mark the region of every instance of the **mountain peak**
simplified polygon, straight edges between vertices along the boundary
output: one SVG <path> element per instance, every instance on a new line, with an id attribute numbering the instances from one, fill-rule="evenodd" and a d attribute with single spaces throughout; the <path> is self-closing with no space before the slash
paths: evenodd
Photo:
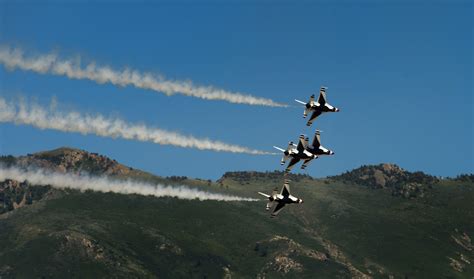
<path id="1" fill-rule="evenodd" d="M 424 173 L 420 171 L 412 172 L 405 170 L 395 164 L 385 163 L 375 165 L 365 165 L 344 173 L 340 175 L 331 177 L 332 179 L 341 180 L 348 183 L 352 183 L 367 186 L 371 188 L 391 188 L 393 195 L 400 195 L 410 197 L 422 196 L 425 190 L 423 185 L 428 185 L 428 188 L 439 180 L 435 177 Z"/>
<path id="2" fill-rule="evenodd" d="M 59 156 L 74 153 L 89 153 L 89 152 L 76 148 L 69 147 L 65 146 L 54 149 L 46 151 L 42 151 L 31 154 L 31 156 Z"/>
<path id="3" fill-rule="evenodd" d="M 39 167 L 43 169 L 48 169 L 61 172 L 86 172 L 92 174 L 123 175 L 128 175 L 132 169 L 121 164 L 116 161 L 98 153 L 92 153 L 79 149 L 67 147 L 61 147 L 53 150 L 34 153 L 19 157 L 15 160 L 18 166 L 29 167 Z"/>
<path id="4" fill-rule="evenodd" d="M 403 172 L 404 170 L 402 168 L 395 164 L 391 163 L 384 163 L 377 165 L 380 167 L 386 172 Z"/>

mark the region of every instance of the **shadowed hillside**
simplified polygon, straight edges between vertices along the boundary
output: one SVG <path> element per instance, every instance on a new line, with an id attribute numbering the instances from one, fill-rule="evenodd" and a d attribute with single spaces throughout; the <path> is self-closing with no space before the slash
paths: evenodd
<path id="1" fill-rule="evenodd" d="M 5 180 L 0 184 L 0 278 L 59 278 L 72 277 L 89 278 L 96 277 L 131 278 L 316 278 L 470 278 L 474 276 L 474 246 L 471 239 L 474 234 L 474 185 L 469 174 L 453 179 L 439 179 L 420 172 L 411 173 L 389 163 L 375 166 L 365 166 L 338 176 L 322 179 L 315 179 L 306 175 L 290 175 L 292 194 L 305 199 L 305 204 L 288 206 L 273 220 L 264 209 L 265 202 L 231 202 L 203 201 L 54 189 L 46 185 L 32 185 L 27 181 Z M 274 187 L 281 187 L 283 172 L 229 172 L 216 182 L 180 177 L 164 178 L 130 168 L 104 156 L 75 149 L 61 148 L 56 150 L 17 157 L 2 156 L 0 160 L 4 165 L 25 168 L 37 167 L 63 172 L 85 172 L 97 175 L 109 175 L 121 179 L 132 178 L 143 181 L 172 184 L 184 184 L 212 191 L 257 198 L 256 191 L 271 192 Z"/>

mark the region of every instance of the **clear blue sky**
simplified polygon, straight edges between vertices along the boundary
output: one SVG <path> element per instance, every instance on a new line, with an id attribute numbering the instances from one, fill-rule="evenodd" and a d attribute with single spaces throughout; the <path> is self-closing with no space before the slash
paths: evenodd
<path id="1" fill-rule="evenodd" d="M 301 133 L 312 134 L 316 126 L 323 131 L 322 144 L 335 151 L 336 156 L 317 159 L 305 172 L 316 177 L 337 174 L 364 164 L 391 162 L 409 170 L 421 170 L 435 175 L 450 176 L 473 171 L 473 6 L 471 1 L 394 1 L 351 4 L 347 1 L 292 4 L 288 2 L 254 4 L 235 1 L 219 4 L 211 2 L 147 3 L 109 3 L 93 4 L 46 2 L 40 4 L 0 1 L 0 43 L 42 53 L 57 49 L 63 58 L 79 54 L 85 59 L 120 68 L 127 66 L 144 71 L 160 73 L 171 79 L 189 79 L 200 85 L 211 85 L 232 91 L 238 91 L 296 105 L 290 108 L 273 108 L 231 104 L 220 101 L 208 101 L 177 95 L 171 97 L 132 87 L 119 88 L 109 84 L 101 85 L 85 80 L 77 80 L 16 70 L 10 72 L 0 65 L 0 94 L 7 99 L 23 96 L 36 98 L 39 103 L 47 105 L 53 95 L 63 105 L 80 111 L 116 115 L 129 121 L 270 151 L 273 145 L 285 146 Z M 258 156 L 193 150 L 141 142 L 81 135 L 0 123 L 0 153 L 18 155 L 65 146 L 70 146 L 104 154 L 125 164 L 161 175 L 180 175 L 217 179 L 227 170 L 280 170 L 279 156 Z M 328 86 L 328 101 L 341 109 L 341 113 L 324 115 L 311 128 L 307 128 L 294 98 L 306 100 L 321 85 Z"/>

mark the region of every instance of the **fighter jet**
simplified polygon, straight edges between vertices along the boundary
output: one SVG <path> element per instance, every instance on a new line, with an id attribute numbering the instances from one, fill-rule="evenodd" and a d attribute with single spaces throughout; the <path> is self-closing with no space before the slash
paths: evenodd
<path id="1" fill-rule="evenodd" d="M 310 118 L 307 123 L 307 126 L 311 126 L 311 125 L 316 118 L 323 113 L 328 112 L 339 112 L 339 109 L 328 104 L 326 100 L 326 91 L 327 87 L 322 86 L 320 89 L 320 94 L 317 102 L 315 102 L 315 94 L 311 95 L 310 99 L 308 103 L 298 100 L 295 99 L 295 101 L 301 104 L 305 105 L 305 108 L 303 117 L 306 118 L 308 114 L 308 113 L 312 111 L 312 116 L 311 114 Z"/>
<path id="2" fill-rule="evenodd" d="M 283 208 L 286 204 L 299 203 L 303 203 L 303 200 L 293 196 L 290 194 L 290 190 L 289 181 L 285 179 L 285 182 L 281 190 L 280 194 L 277 193 L 277 189 L 275 189 L 271 195 L 266 194 L 261 192 L 257 192 L 261 195 L 267 198 L 268 198 L 268 202 L 266 206 L 266 211 L 270 210 L 273 206 L 273 210 L 271 214 L 271 217 L 275 217 Z"/>
<path id="3" fill-rule="evenodd" d="M 333 151 L 326 148 L 321 145 L 320 134 L 321 131 L 317 130 L 316 131 L 311 145 L 308 144 L 309 138 L 304 135 L 300 135 L 299 142 L 297 146 L 292 142 L 289 143 L 287 150 L 274 146 L 274 148 L 284 153 L 281 161 L 281 165 L 284 165 L 287 159 L 291 157 L 291 159 L 285 171 L 287 172 L 291 171 L 292 167 L 301 160 L 305 160 L 304 161 L 300 169 L 305 169 L 312 160 L 318 158 L 319 155 L 334 155 Z"/>

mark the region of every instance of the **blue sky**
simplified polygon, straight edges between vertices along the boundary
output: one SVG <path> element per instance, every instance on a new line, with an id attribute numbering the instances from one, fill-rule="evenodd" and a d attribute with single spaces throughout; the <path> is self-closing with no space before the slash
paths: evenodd
<path id="1" fill-rule="evenodd" d="M 409 170 L 421 170 L 435 175 L 450 176 L 473 171 L 473 71 L 472 34 L 473 6 L 469 1 L 367 2 L 352 4 L 347 1 L 335 3 L 326 2 L 293 4 L 285 1 L 278 4 L 241 2 L 214 3 L 210 2 L 106 3 L 15 3 L 3 0 L 0 4 L 0 44 L 19 47 L 37 53 L 59 52 L 62 57 L 81 55 L 82 59 L 121 69 L 126 66 L 143 71 L 163 74 L 169 79 L 190 80 L 199 85 L 211 85 L 231 91 L 238 91 L 290 104 L 291 108 L 277 108 L 232 104 L 221 101 L 207 101 L 180 95 L 168 96 L 132 87 L 123 87 L 17 70 L 8 71 L 0 65 L 0 95 L 8 100 L 21 96 L 37 99 L 39 103 L 47 105 L 54 96 L 62 106 L 84 112 L 99 113 L 200 137 L 204 137 L 272 152 L 272 145 L 286 146 L 289 140 L 296 141 L 301 132 L 312 136 L 315 128 L 323 129 L 322 144 L 335 151 L 337 155 L 316 160 L 304 172 L 317 177 L 337 174 L 364 164 L 391 162 Z M 0 153 L 18 155 L 65 146 L 70 146 L 104 154 L 125 164 L 161 175 L 180 175 L 216 179 L 228 170 L 255 170 L 262 171 L 280 169 L 279 156 L 261 156 L 203 151 L 134 141 L 87 136 L 2 123 L 0 127 Z M 292 99 L 307 99 L 321 85 L 328 86 L 327 96 L 330 103 L 340 108 L 341 113 L 324 115 L 310 128 L 305 127 L 302 110 Z"/>

